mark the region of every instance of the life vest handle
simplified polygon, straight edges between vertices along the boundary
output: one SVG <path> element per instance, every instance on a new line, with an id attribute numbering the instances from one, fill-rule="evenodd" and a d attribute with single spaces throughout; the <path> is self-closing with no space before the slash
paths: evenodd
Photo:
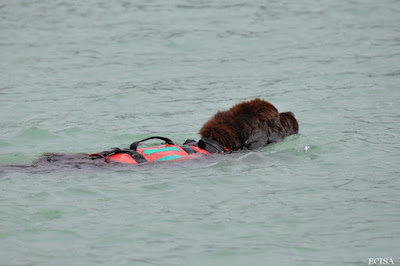
<path id="1" fill-rule="evenodd" d="M 209 138 L 203 137 L 204 138 L 200 139 L 198 143 L 200 148 L 204 149 L 208 151 L 207 146 L 211 146 L 216 152 L 222 152 L 226 151 L 225 147 L 223 146 L 218 142 Z"/>
<path id="2" fill-rule="evenodd" d="M 167 145 L 168 144 L 175 145 L 172 140 L 169 139 L 169 138 L 157 136 L 153 136 L 151 137 L 150 137 L 143 139 L 142 140 L 133 142 L 130 146 L 131 151 L 132 150 L 134 150 L 136 151 L 138 147 L 138 145 L 142 142 L 152 139 L 159 139 L 165 141 Z"/>

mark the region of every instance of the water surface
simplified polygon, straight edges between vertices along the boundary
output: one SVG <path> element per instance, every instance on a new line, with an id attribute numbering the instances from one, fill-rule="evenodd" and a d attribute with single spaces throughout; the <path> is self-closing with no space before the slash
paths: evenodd
<path id="1" fill-rule="evenodd" d="M 46 152 L 96 152 L 114 147 L 126 147 L 135 140 L 154 135 L 163 135 L 181 144 L 187 138 L 198 139 L 198 130 L 216 111 L 226 109 L 238 102 L 260 97 L 271 102 L 281 111 L 293 111 L 300 123 L 300 135 L 288 137 L 284 142 L 253 152 L 203 158 L 188 162 L 138 166 L 28 169 L 0 168 L 0 265 L 368 265 L 368 258 L 392 258 L 399 264 L 400 236 L 399 194 L 400 128 L 400 37 L 400 5 L 398 1 L 270 1 L 263 3 L 252 1 L 159 1 L 83 1 L 18 1 L 0 3 L 0 164 L 30 164 Z"/>

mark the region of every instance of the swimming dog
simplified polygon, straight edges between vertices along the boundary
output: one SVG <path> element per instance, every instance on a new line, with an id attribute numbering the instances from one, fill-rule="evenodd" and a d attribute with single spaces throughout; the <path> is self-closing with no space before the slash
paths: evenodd
<path id="1" fill-rule="evenodd" d="M 51 163 L 53 168 L 60 164 L 64 166 L 71 165 L 79 169 L 81 165 L 96 163 L 104 164 L 112 162 L 116 163 L 131 164 L 137 164 L 154 161 L 171 161 L 184 160 L 209 154 L 220 153 L 225 153 L 246 150 L 256 150 L 266 145 L 276 143 L 281 141 L 286 137 L 298 133 L 299 127 L 298 123 L 293 113 L 289 112 L 285 112 L 279 113 L 277 109 L 269 102 L 258 98 L 252 100 L 239 103 L 235 105 L 228 110 L 218 112 L 202 126 L 199 132 L 201 139 L 198 141 L 192 140 L 188 140 L 182 145 L 176 145 L 168 138 L 155 136 L 136 141 L 131 144 L 129 148 L 121 149 L 118 148 L 93 154 L 87 154 L 83 153 L 75 154 L 65 154 L 49 153 L 42 155 L 32 166 L 19 166 L 22 167 L 33 167 Z M 151 147 L 139 148 L 139 144 L 154 139 L 164 140 L 166 144 Z"/>

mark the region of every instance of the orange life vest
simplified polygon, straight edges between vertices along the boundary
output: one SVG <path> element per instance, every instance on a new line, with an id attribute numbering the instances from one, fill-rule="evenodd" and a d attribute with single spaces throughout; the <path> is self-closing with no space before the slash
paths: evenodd
<path id="1" fill-rule="evenodd" d="M 193 140 L 187 140 L 182 146 L 175 145 L 170 139 L 158 136 L 154 136 L 138 141 L 132 143 L 129 149 L 123 149 L 115 148 L 109 151 L 102 152 L 88 155 L 92 159 L 97 159 L 102 158 L 106 162 L 115 162 L 129 164 L 136 164 L 151 161 L 173 161 L 186 160 L 199 157 L 207 154 L 227 151 L 228 149 L 223 147 L 219 143 L 212 140 L 204 138 L 197 142 Z M 160 139 L 166 142 L 165 144 L 151 147 L 138 148 L 138 144 L 151 139 Z"/>

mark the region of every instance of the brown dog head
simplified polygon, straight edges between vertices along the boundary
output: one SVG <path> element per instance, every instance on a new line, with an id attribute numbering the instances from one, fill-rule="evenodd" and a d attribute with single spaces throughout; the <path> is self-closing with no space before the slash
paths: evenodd
<path id="1" fill-rule="evenodd" d="M 284 137 L 287 136 L 295 134 L 297 134 L 299 129 L 298 123 L 293 113 L 291 112 L 283 112 L 279 114 L 281 126 L 282 126 L 282 134 Z"/>
<path id="2" fill-rule="evenodd" d="M 269 102 L 257 98 L 250 101 L 237 104 L 228 110 L 219 112 L 203 125 L 199 132 L 200 136 L 212 139 L 218 142 L 222 145 L 232 150 L 251 149 L 257 149 L 267 144 L 281 141 L 287 136 L 298 133 L 298 124 L 292 112 L 281 113 Z"/>

